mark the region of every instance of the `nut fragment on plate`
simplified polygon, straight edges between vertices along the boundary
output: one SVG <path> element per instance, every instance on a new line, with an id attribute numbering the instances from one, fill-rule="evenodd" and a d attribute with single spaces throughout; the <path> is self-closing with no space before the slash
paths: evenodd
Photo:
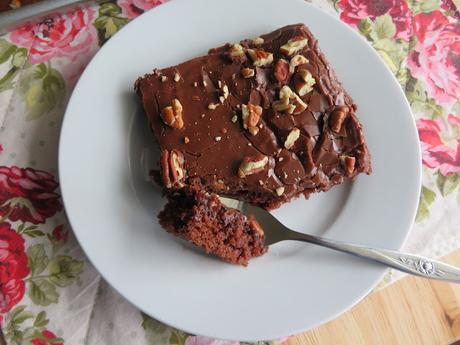
<path id="1" fill-rule="evenodd" d="M 305 95 L 313 90 L 313 86 L 316 82 L 314 78 L 310 72 L 305 69 L 301 69 L 296 73 L 295 77 L 296 76 L 294 83 L 295 89 L 299 96 L 305 96 Z"/>
<path id="2" fill-rule="evenodd" d="M 295 127 L 290 131 L 284 143 L 284 147 L 287 149 L 288 149 L 292 148 L 297 140 L 300 136 L 300 129 Z"/>
<path id="3" fill-rule="evenodd" d="M 332 131 L 337 133 L 340 132 L 340 131 L 350 109 L 346 106 L 341 106 L 337 108 L 331 113 L 331 114 L 329 118 L 329 126 Z"/>
<path id="4" fill-rule="evenodd" d="M 242 108 L 242 112 L 243 126 L 246 129 L 253 135 L 257 135 L 259 128 L 257 125 L 259 122 L 261 118 L 263 110 L 262 107 L 248 103 L 247 105 L 243 104 L 241 108 Z"/>
<path id="5" fill-rule="evenodd" d="M 243 68 L 241 71 L 241 76 L 242 74 L 243 78 L 250 78 L 254 76 L 255 74 L 255 70 L 251 68 Z"/>
<path id="6" fill-rule="evenodd" d="M 253 65 L 257 67 L 261 67 L 269 65 L 273 62 L 273 54 L 265 51 L 261 49 L 248 49 L 247 51 L 249 55 L 249 56 L 253 62 Z"/>
<path id="7" fill-rule="evenodd" d="M 302 50 L 308 43 L 308 39 L 300 36 L 291 39 L 285 44 L 280 47 L 280 52 L 285 55 L 290 56 L 291 56 Z"/>
<path id="8" fill-rule="evenodd" d="M 277 195 L 280 196 L 284 194 L 285 188 L 281 186 L 277 188 L 276 187 L 276 191 L 275 189 Z"/>
<path id="9" fill-rule="evenodd" d="M 238 175 L 240 178 L 244 178 L 247 176 L 255 174 L 260 172 L 263 171 L 269 160 L 267 156 L 263 155 L 262 155 L 258 157 L 245 157 L 241 163 L 238 171 Z"/>
<path id="10" fill-rule="evenodd" d="M 272 106 L 274 110 L 279 111 L 283 111 L 289 114 L 294 114 L 294 115 L 302 113 L 308 106 L 302 100 L 289 86 L 285 85 L 281 89 L 279 93 L 279 99 L 280 100 L 273 102 Z"/>
<path id="11" fill-rule="evenodd" d="M 180 129 L 183 128 L 184 124 L 183 117 L 182 119 L 183 113 L 183 109 L 182 105 L 179 100 L 176 98 L 172 100 L 171 106 L 168 106 L 163 109 L 161 113 L 161 117 L 164 123 L 169 126 L 176 129 Z"/>
<path id="12" fill-rule="evenodd" d="M 290 66 L 288 61 L 284 59 L 280 59 L 275 63 L 274 72 L 275 79 L 283 85 L 287 84 L 289 80 L 290 76 Z"/>

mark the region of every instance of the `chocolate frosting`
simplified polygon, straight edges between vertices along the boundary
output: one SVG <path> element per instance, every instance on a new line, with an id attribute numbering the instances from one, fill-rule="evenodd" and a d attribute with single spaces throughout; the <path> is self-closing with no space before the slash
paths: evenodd
<path id="1" fill-rule="evenodd" d="M 184 154 L 184 177 L 173 188 L 180 188 L 190 179 L 199 179 L 207 190 L 243 198 L 267 208 L 274 208 L 302 193 L 307 196 L 313 192 L 325 190 L 347 178 L 354 178 L 359 172 L 371 173 L 370 156 L 365 144 L 361 126 L 356 117 L 356 106 L 338 81 L 333 71 L 318 47 L 317 41 L 304 25 L 298 24 L 285 27 L 262 36 L 263 44 L 247 40 L 240 42 L 244 49 L 259 49 L 273 54 L 273 62 L 265 66 L 254 66 L 252 60 L 246 55 L 235 58 L 230 55 L 231 44 L 209 50 L 208 55 L 190 60 L 177 66 L 158 70 L 137 80 L 135 88 L 142 101 L 153 132 L 162 150 L 178 150 Z M 307 106 L 299 115 L 273 110 L 273 102 L 279 100 L 279 91 L 284 84 L 275 78 L 274 65 L 280 59 L 290 60 L 279 50 L 289 39 L 306 38 L 309 42 L 299 53 L 310 61 L 297 68 L 306 69 L 316 81 L 311 91 L 300 97 Z M 173 102 L 176 98 L 182 106 L 183 127 L 179 129 L 166 124 L 160 113 Z M 255 135 L 245 128 L 241 108 L 249 103 L 261 107 L 262 113 Z M 243 159 L 268 156 L 268 162 L 261 171 L 242 177 L 237 173 Z M 331 114 L 340 110 L 345 105 L 346 117 L 338 132 L 330 128 Z M 343 163 L 345 157 L 353 157 L 356 161 L 353 170 L 347 170 Z M 291 146 L 286 144 L 291 132 L 298 129 L 301 133 Z M 244 78 L 242 71 L 245 67 L 254 70 L 254 76 Z M 295 91 L 294 78 L 289 78 L 286 85 Z"/>

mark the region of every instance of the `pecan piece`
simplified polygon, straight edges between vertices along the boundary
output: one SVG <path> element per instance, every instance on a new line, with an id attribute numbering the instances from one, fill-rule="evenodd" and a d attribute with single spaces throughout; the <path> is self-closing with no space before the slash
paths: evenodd
<path id="1" fill-rule="evenodd" d="M 181 151 L 175 150 L 168 151 L 163 149 L 161 156 L 162 176 L 162 181 L 166 188 L 170 188 L 175 185 L 181 186 L 181 182 L 185 177 L 184 161 L 185 162 L 184 156 Z"/>
<path id="2" fill-rule="evenodd" d="M 274 75 L 276 80 L 282 84 L 287 84 L 290 76 L 290 67 L 288 62 L 284 59 L 279 59 L 276 63 L 274 69 Z"/>
<path id="3" fill-rule="evenodd" d="M 238 174 L 240 178 L 244 178 L 247 176 L 255 174 L 260 172 L 263 171 L 269 160 L 267 156 L 263 155 L 262 155 L 258 157 L 245 157 L 241 163 L 238 172 Z"/>
<path id="4" fill-rule="evenodd" d="M 305 38 L 301 36 L 299 36 L 291 39 L 285 44 L 280 47 L 280 52 L 285 55 L 287 56 L 291 56 L 302 50 L 308 43 L 308 39 Z"/>
<path id="5" fill-rule="evenodd" d="M 255 74 L 255 73 L 254 69 L 250 68 L 243 68 L 241 72 L 241 73 L 244 79 L 245 78 L 250 78 L 254 76 Z"/>
<path id="6" fill-rule="evenodd" d="M 172 150 L 170 153 L 169 158 L 170 167 L 171 183 L 174 184 L 180 182 L 185 176 L 184 164 L 185 160 L 183 155 L 181 151 L 176 150 Z"/>
<path id="7" fill-rule="evenodd" d="M 356 158 L 352 156 L 350 156 L 344 155 L 346 156 L 341 156 L 340 159 L 341 162 L 345 171 L 347 177 L 351 177 L 353 175 L 355 168 Z"/>
<path id="8" fill-rule="evenodd" d="M 165 124 L 171 127 L 176 129 L 180 129 L 183 128 L 184 124 L 182 116 L 183 110 L 183 109 L 182 105 L 178 99 L 173 99 L 171 105 L 164 108 L 160 114 L 162 119 Z"/>
<path id="9" fill-rule="evenodd" d="M 295 127 L 290 131 L 284 143 L 284 147 L 287 149 L 288 149 L 292 148 L 297 140 L 300 136 L 300 129 Z"/>
<path id="10" fill-rule="evenodd" d="M 263 110 L 262 107 L 249 103 L 246 105 L 242 104 L 242 111 L 243 127 L 249 131 L 252 135 L 256 135 L 258 133 L 259 129 L 257 126 L 261 118 Z"/>
<path id="11" fill-rule="evenodd" d="M 348 114 L 349 109 L 345 106 L 341 106 L 341 107 L 336 108 L 331 114 L 329 118 L 329 126 L 332 131 L 337 133 L 341 131 L 344 122 Z"/>
<path id="12" fill-rule="evenodd" d="M 299 96 L 305 96 L 305 95 L 313 90 L 313 86 L 316 82 L 314 78 L 311 73 L 307 70 L 303 69 L 301 69 L 296 73 L 295 78 L 296 76 L 294 83 L 295 89 Z"/>
<path id="13" fill-rule="evenodd" d="M 261 67 L 269 65 L 273 62 L 273 54 L 265 51 L 261 49 L 248 49 L 247 51 L 249 55 L 249 56 L 253 62 L 253 65 L 257 67 Z"/>

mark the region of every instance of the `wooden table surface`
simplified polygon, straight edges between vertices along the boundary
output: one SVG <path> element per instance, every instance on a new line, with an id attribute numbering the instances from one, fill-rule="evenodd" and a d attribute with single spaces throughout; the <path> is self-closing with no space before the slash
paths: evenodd
<path id="1" fill-rule="evenodd" d="M 460 284 L 452 284 L 414 277 L 407 277 L 383 289 L 371 294 L 353 308 L 333 321 L 307 332 L 294 337 L 286 344 L 291 345 L 406 345 L 444 345 L 451 344 L 460 339 Z M 446 257 L 445 261 L 460 267 L 460 250 L 457 251 Z"/>

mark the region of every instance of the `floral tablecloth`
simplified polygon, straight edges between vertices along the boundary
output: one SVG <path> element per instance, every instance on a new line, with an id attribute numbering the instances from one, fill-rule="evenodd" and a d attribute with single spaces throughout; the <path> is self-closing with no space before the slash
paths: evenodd
<path id="1" fill-rule="evenodd" d="M 238 344 L 189 335 L 161 324 L 138 311 L 102 280 L 79 247 L 65 218 L 56 172 L 58 135 L 66 103 L 79 76 L 95 52 L 122 27 L 139 14 L 161 4 L 163 0 L 118 0 L 78 8 L 65 14 L 55 15 L 37 24 L 25 26 L 0 37 L 0 312 L 1 328 L 8 344 L 58 345 L 63 344 L 174 344 L 183 345 Z M 313 0 L 314 4 L 335 15 L 366 37 L 396 76 L 407 96 L 417 120 L 423 154 L 423 184 L 416 222 L 404 250 L 425 255 L 440 256 L 460 247 L 460 18 L 460 14 L 451 0 Z M 390 271 L 384 283 L 394 280 L 395 276 Z"/>

